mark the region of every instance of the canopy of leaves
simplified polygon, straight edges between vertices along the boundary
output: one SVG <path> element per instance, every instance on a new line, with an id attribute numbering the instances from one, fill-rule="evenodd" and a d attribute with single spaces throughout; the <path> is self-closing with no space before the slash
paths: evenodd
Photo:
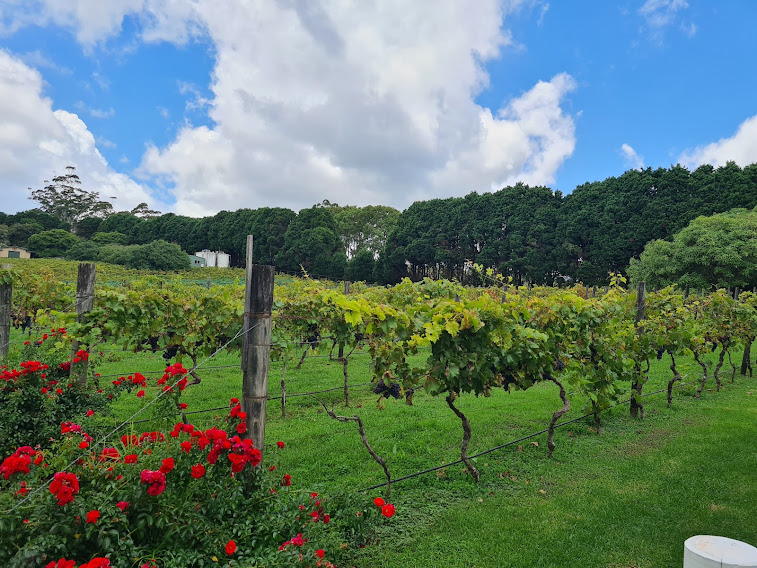
<path id="1" fill-rule="evenodd" d="M 284 272 L 295 273 L 300 273 L 302 269 L 312 276 L 339 279 L 343 278 L 346 262 L 346 258 L 342 242 L 336 231 L 336 226 L 332 213 L 328 208 L 316 206 L 308 209 L 301 210 L 295 219 L 291 221 L 285 233 L 283 246 L 274 259 L 276 267 Z"/>
<path id="2" fill-rule="evenodd" d="M 112 213 L 113 209 L 111 203 L 100 200 L 99 193 L 86 191 L 81 186 L 81 181 L 73 166 L 66 166 L 66 174 L 54 176 L 43 189 L 31 190 L 30 199 L 38 202 L 43 211 L 71 225 L 75 225 L 78 221 L 86 217 L 105 217 Z"/>
<path id="3" fill-rule="evenodd" d="M 675 284 L 697 288 L 724 287 L 739 287 L 743 289 L 757 286 L 757 208 L 753 210 L 737 209 L 707 217 L 698 217 L 673 237 L 672 242 L 659 240 L 649 242 L 638 260 L 632 259 L 627 272 L 634 281 L 646 281 L 647 285 L 657 287 Z"/>
<path id="4" fill-rule="evenodd" d="M 99 245 L 110 244 L 115 244 L 126 245 L 129 241 L 129 237 L 125 234 L 114 231 L 112 232 L 100 232 L 96 233 L 91 237 L 91 241 Z"/>
<path id="5" fill-rule="evenodd" d="M 63 257 L 66 252 L 77 243 L 79 242 L 79 238 L 67 231 L 60 229 L 52 229 L 54 230 L 45 231 L 32 235 L 27 242 L 27 246 L 30 251 L 37 256 L 42 258 Z"/>

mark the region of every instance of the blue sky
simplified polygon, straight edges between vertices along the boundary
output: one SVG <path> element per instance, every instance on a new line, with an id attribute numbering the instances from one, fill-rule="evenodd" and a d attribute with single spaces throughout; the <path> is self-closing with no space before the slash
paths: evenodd
<path id="1" fill-rule="evenodd" d="M 325 199 L 342 204 L 384 204 L 403 209 L 415 200 L 487 191 L 520 181 L 569 192 L 582 183 L 620 174 L 633 167 L 666 167 L 679 162 L 691 168 L 734 160 L 742 166 L 757 161 L 756 39 L 752 27 L 757 18 L 757 3 L 750 1 L 645 0 L 568 2 L 525 0 L 340 2 L 301 0 L 212 3 L 207 0 L 168 3 L 157 0 L 0 0 L 0 211 L 29 209 L 28 190 L 73 164 L 87 188 L 115 198 L 116 209 L 127 210 L 143 201 L 160 210 L 199 216 L 242 207 L 283 206 L 297 210 Z"/>

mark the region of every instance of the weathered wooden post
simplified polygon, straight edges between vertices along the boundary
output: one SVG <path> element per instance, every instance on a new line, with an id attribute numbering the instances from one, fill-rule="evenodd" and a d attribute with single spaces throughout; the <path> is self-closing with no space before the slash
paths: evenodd
<path id="1" fill-rule="evenodd" d="M 350 293 L 350 288 L 351 282 L 346 280 L 344 283 L 344 293 L 345 295 L 349 295 Z"/>
<path id="2" fill-rule="evenodd" d="M 632 390 L 630 404 L 630 415 L 634 418 L 644 418 L 644 411 L 642 402 L 640 397 L 644 382 L 641 376 L 641 361 L 635 361 L 635 377 L 632 386 Z M 645 316 L 646 290 L 645 282 L 639 282 L 637 292 L 636 318 L 637 334 L 639 337 L 644 333 L 644 329 L 641 323 Z"/>
<path id="3" fill-rule="evenodd" d="M 208 291 L 211 287 L 211 278 L 209 277 L 207 277 L 206 282 L 206 289 L 208 289 Z"/>
<path id="4" fill-rule="evenodd" d="M 265 435 L 266 406 L 268 395 L 268 375 L 269 371 L 273 297 L 275 268 L 271 266 L 252 265 L 253 236 L 249 234 L 247 240 L 244 333 L 242 359 L 243 382 L 242 391 L 242 406 L 246 416 L 247 436 L 262 453 L 264 447 Z"/>
<path id="5" fill-rule="evenodd" d="M 76 307 L 77 319 L 81 321 L 84 315 L 93 309 L 94 304 L 96 265 L 93 263 L 79 263 L 78 270 L 77 288 L 76 297 Z M 72 343 L 70 377 L 72 380 L 78 377 L 78 381 L 81 385 L 85 385 L 87 378 L 88 360 L 83 360 L 78 363 L 74 363 L 74 359 L 80 347 L 79 341 L 74 340 Z"/>
<path id="6" fill-rule="evenodd" d="M 10 342 L 11 318 L 12 283 L 10 277 L 10 270 L 14 265 L 2 265 L 3 274 L 0 278 L 0 359 L 5 359 L 8 355 Z"/>
<path id="7" fill-rule="evenodd" d="M 684 299 L 688 299 L 690 292 L 690 286 L 688 283 L 685 288 Z"/>

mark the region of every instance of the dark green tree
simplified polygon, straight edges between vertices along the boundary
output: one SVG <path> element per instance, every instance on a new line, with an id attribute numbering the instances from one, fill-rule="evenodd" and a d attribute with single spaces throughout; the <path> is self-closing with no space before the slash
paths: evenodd
<path id="1" fill-rule="evenodd" d="M 93 262 L 99 260 L 100 246 L 93 242 L 87 240 L 83 240 L 73 245 L 64 255 L 65 260 L 84 261 Z"/>
<path id="2" fill-rule="evenodd" d="M 632 259 L 627 272 L 634 282 L 644 281 L 650 286 L 665 286 L 673 284 L 698 288 L 725 287 L 739 287 L 746 290 L 757 285 L 757 210 L 735 209 L 725 213 L 698 217 L 673 237 L 672 242 L 659 240 L 649 242 L 638 260 Z"/>
<path id="3" fill-rule="evenodd" d="M 346 267 L 344 273 L 344 279 L 352 281 L 374 282 L 374 272 L 375 266 L 374 253 L 365 248 L 358 252 L 346 263 Z"/>
<path id="4" fill-rule="evenodd" d="M 346 257 L 341 239 L 336 232 L 336 225 L 330 208 L 319 206 L 315 206 L 309 209 L 303 209 L 289 224 L 285 234 L 283 246 L 274 259 L 276 268 L 285 272 L 300 273 L 302 269 L 316 277 L 325 277 L 339 279 L 343 277 L 346 264 Z"/>
<path id="5" fill-rule="evenodd" d="M 8 241 L 11 246 L 22 247 L 26 247 L 28 239 L 32 236 L 43 231 L 43 227 L 37 223 L 14 223 L 8 227 Z"/>
<path id="6" fill-rule="evenodd" d="M 77 236 L 84 239 L 90 239 L 94 234 L 98 232 L 103 219 L 98 217 L 86 217 L 79 221 L 76 226 L 77 232 Z"/>
<path id="7" fill-rule="evenodd" d="M 91 238 L 92 242 L 98 245 L 114 244 L 119 245 L 127 245 L 129 242 L 129 237 L 125 234 L 114 231 L 112 232 L 99 232 L 94 234 Z"/>
<path id="8" fill-rule="evenodd" d="M 27 247 L 32 253 L 41 258 L 46 258 L 63 257 L 68 250 L 81 240 L 79 238 L 67 231 L 60 229 L 52 229 L 54 230 L 44 231 L 30 236 L 27 242 Z"/>
<path id="9" fill-rule="evenodd" d="M 128 247 L 131 249 L 128 264 L 129 268 L 140 269 L 170 271 L 182 270 L 190 268 L 190 262 L 188 254 L 182 250 L 180 246 L 169 243 L 163 240 L 156 240 L 141 246 L 135 247 Z"/>

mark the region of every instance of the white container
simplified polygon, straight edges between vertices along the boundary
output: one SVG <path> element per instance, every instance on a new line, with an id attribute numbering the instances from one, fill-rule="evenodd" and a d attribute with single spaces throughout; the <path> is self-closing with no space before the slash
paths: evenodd
<path id="1" fill-rule="evenodd" d="M 757 568 L 757 548 L 748 544 L 732 539 L 718 536 L 698 535 L 687 539 L 684 544 L 684 557 L 683 568 Z"/>

